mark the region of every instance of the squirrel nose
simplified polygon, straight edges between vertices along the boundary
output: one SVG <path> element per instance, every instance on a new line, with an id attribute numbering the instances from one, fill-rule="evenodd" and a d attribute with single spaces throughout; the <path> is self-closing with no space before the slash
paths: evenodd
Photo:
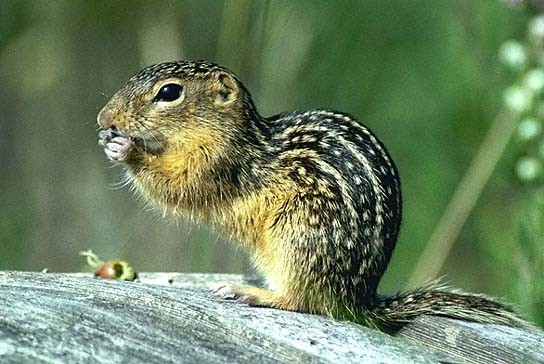
<path id="1" fill-rule="evenodd" d="M 101 128 L 106 129 L 107 129 L 113 126 L 114 113 L 112 112 L 111 108 L 110 108 L 106 105 L 99 113 L 97 119 L 97 121 Z"/>

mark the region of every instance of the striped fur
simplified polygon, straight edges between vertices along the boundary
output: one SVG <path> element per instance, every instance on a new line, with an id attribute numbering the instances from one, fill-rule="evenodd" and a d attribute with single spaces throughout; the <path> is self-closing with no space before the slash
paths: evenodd
<path id="1" fill-rule="evenodd" d="M 101 133 L 101 144 L 110 149 L 117 135 L 129 149 L 119 160 L 126 168 L 133 187 L 165 214 L 188 216 L 213 227 L 220 233 L 249 250 L 256 266 L 268 283 L 267 288 L 226 286 L 217 290 L 217 295 L 233 297 L 248 304 L 322 314 L 378 326 L 397 327 L 421 314 L 435 314 L 475 321 L 519 325 L 523 322 L 508 307 L 481 296 L 463 294 L 434 287 L 425 287 L 410 293 L 387 297 L 377 295 L 377 286 L 391 258 L 401 223 L 402 200 L 398 172 L 385 147 L 369 129 L 349 115 L 331 110 L 294 111 L 266 118 L 259 115 L 248 91 L 237 77 L 224 68 L 209 62 L 181 61 L 150 66 L 136 74 L 108 103 L 99 115 L 99 123 L 111 131 Z M 172 80 L 184 86 L 183 98 L 172 104 L 153 102 L 158 89 Z"/>

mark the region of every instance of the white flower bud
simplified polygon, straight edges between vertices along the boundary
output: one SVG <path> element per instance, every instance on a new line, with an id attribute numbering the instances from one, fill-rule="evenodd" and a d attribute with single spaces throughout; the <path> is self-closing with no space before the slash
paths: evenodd
<path id="1" fill-rule="evenodd" d="M 528 89 L 517 86 L 512 86 L 505 90 L 503 96 L 504 102 L 507 108 L 511 111 L 517 113 L 522 113 L 526 111 L 531 107 L 532 99 L 532 93 Z"/>
<path id="2" fill-rule="evenodd" d="M 519 179 L 525 182 L 530 182 L 535 180 L 541 175 L 542 171 L 542 166 L 539 160 L 533 157 L 523 157 L 518 160 L 516 167 L 516 173 Z"/>
<path id="3" fill-rule="evenodd" d="M 530 21 L 528 30 L 530 37 L 531 37 L 538 40 L 543 39 L 544 39 L 544 15 L 540 15 L 535 17 Z"/>
<path id="4" fill-rule="evenodd" d="M 520 43 L 516 41 L 511 40 L 502 44 L 499 50 L 499 57 L 504 64 L 512 69 L 519 70 L 523 68 L 527 60 L 527 53 L 525 47 Z"/>
<path id="5" fill-rule="evenodd" d="M 517 132 L 518 138 L 522 141 L 528 141 L 533 139 L 537 137 L 542 131 L 542 126 L 540 122 L 536 118 L 532 117 L 525 117 L 520 123 L 518 127 Z"/>
<path id="6" fill-rule="evenodd" d="M 525 86 L 533 91 L 541 91 L 544 87 L 544 70 L 541 68 L 535 68 L 530 71 L 525 75 L 523 83 Z"/>

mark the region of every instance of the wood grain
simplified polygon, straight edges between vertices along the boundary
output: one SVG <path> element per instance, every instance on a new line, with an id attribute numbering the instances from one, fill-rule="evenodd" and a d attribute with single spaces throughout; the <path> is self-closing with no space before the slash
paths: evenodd
<path id="1" fill-rule="evenodd" d="M 261 308 L 256 308 L 212 298 L 206 289 L 222 281 L 240 283 L 247 279 L 238 275 L 185 274 L 173 273 L 141 273 L 139 282 L 108 281 L 91 278 L 90 274 L 39 273 L 26 272 L 0 272 L 0 363 L 118 363 L 122 362 L 141 363 L 416 363 L 544 363 L 544 336 L 541 331 L 529 332 L 489 325 L 469 324 L 441 318 L 424 317 L 402 330 L 396 337 L 348 322 L 342 322 L 319 316 Z"/>

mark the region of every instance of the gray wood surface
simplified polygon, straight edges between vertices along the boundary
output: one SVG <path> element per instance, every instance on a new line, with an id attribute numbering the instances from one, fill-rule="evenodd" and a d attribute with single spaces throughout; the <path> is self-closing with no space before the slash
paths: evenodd
<path id="1" fill-rule="evenodd" d="M 529 332 L 492 325 L 480 325 L 433 317 L 423 317 L 405 328 L 395 337 L 348 322 L 342 322 L 319 316 L 261 308 L 255 308 L 211 297 L 207 289 L 221 281 L 242 282 L 244 277 L 237 275 L 158 273 L 141 273 L 139 282 L 123 282 L 94 279 L 88 274 L 35 273 L 28 272 L 0 272 L 0 363 L 213 363 L 494 363 L 544 363 L 544 335 L 541 331 Z"/>

